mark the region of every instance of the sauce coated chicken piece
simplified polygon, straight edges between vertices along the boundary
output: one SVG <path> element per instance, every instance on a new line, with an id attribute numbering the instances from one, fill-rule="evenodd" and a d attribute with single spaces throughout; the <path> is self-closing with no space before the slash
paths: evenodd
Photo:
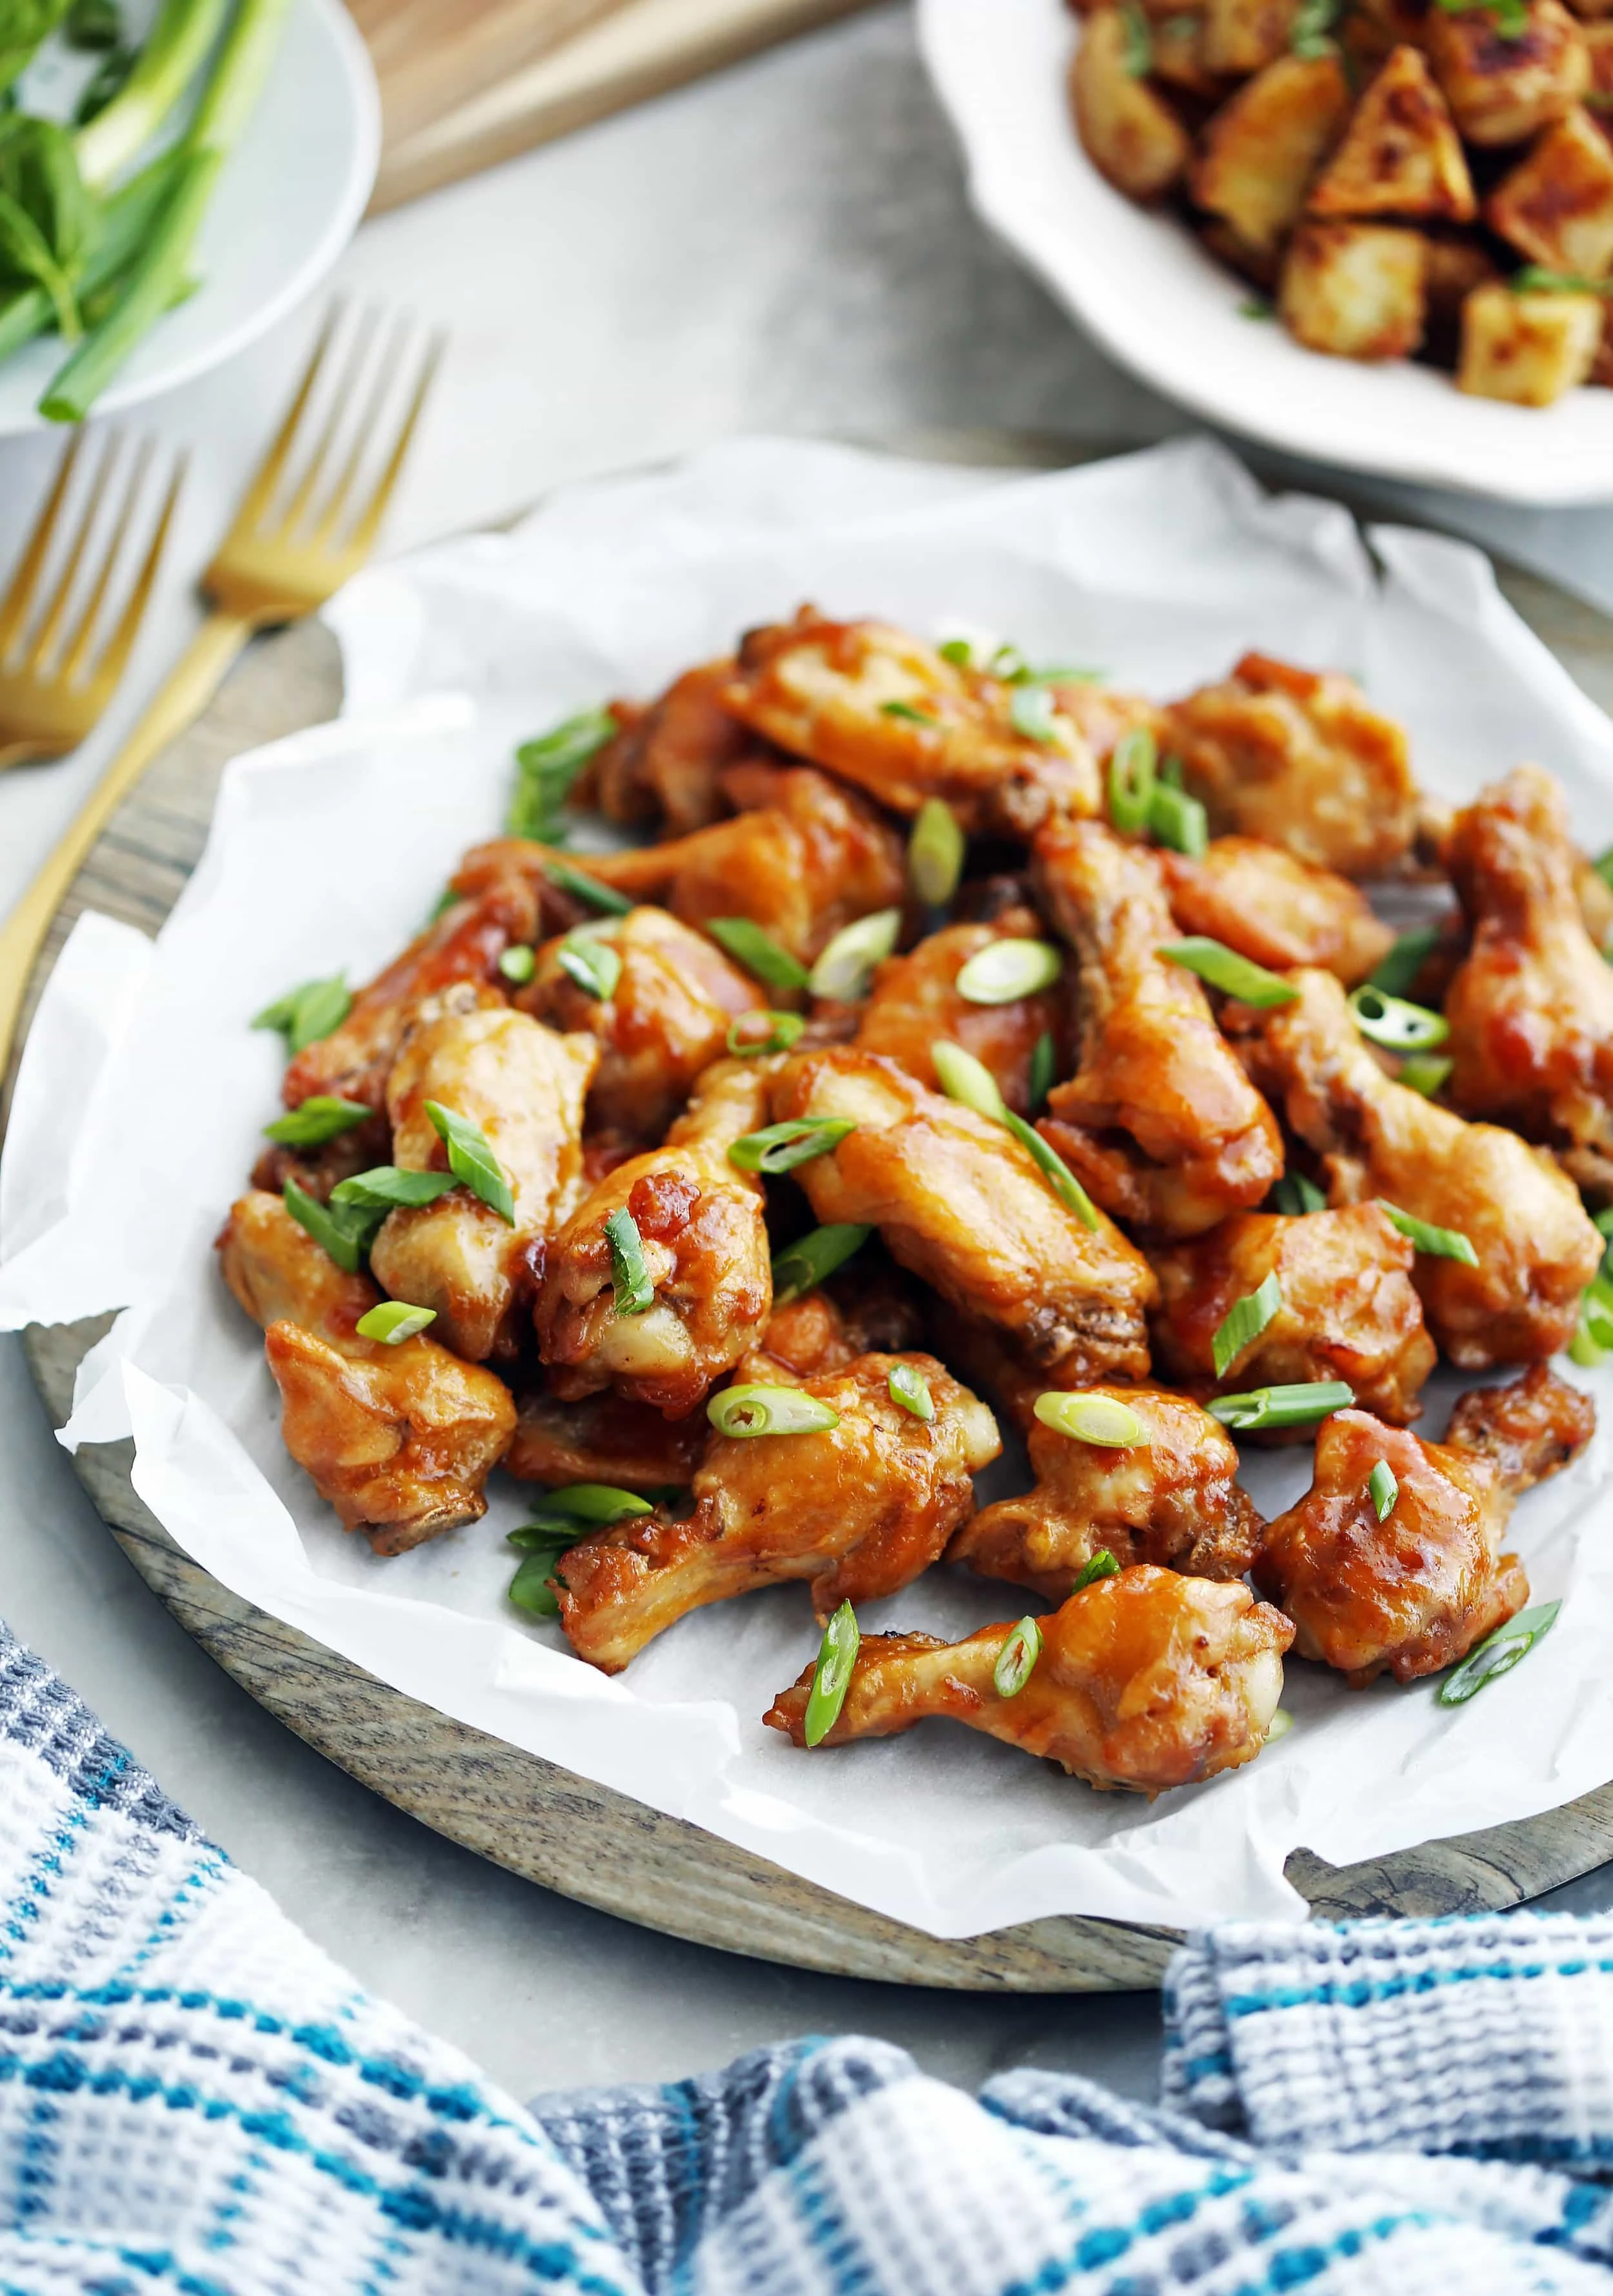
<path id="1" fill-rule="evenodd" d="M 1237 1582 L 1218 1583 L 1141 1564 L 1090 1586 L 1041 1621 L 1042 1652 L 1026 1685 L 1012 1699 L 998 1695 L 992 1671 L 1013 1626 L 990 1626 L 954 1645 L 923 1634 L 870 1636 L 862 1640 L 840 1716 L 822 1744 L 895 1734 L 930 1717 L 948 1717 L 1055 1763 L 1095 1787 L 1156 1793 L 1201 1781 L 1253 1759 L 1261 1751 L 1282 1690 L 1282 1657 L 1294 1637 L 1289 1621 Z M 813 1671 L 810 1667 L 763 1718 L 804 1747 L 804 1717 Z"/>
<path id="2" fill-rule="evenodd" d="M 656 824 L 662 834 L 676 837 L 706 827 L 730 811 L 720 784 L 725 769 L 761 748 L 756 738 L 724 705 L 721 695 L 735 669 L 729 656 L 693 668 L 678 677 L 656 701 L 641 709 L 617 703 L 613 709 L 624 728 L 591 763 L 580 797 L 591 791 L 608 817 L 630 824 Z"/>
<path id="3" fill-rule="evenodd" d="M 909 954 L 890 957 L 877 966 L 855 1040 L 858 1049 L 890 1058 L 921 1083 L 934 1089 L 938 1083 L 931 1049 L 937 1040 L 959 1044 L 991 1070 L 1008 1105 L 1023 1117 L 1030 1112 L 1030 1070 L 1037 1043 L 1046 1034 L 1058 1043 L 1066 1036 L 1059 986 L 997 1005 L 973 1003 L 956 988 L 957 976 L 970 959 L 1001 938 L 1045 939 L 1042 926 L 1033 910 L 1016 906 L 1000 912 L 990 923 L 955 923 L 924 939 Z"/>
<path id="4" fill-rule="evenodd" d="M 597 998 L 571 976 L 561 962 L 564 935 L 539 950 L 534 978 L 515 999 L 517 1005 L 555 1029 L 587 1030 L 598 1041 L 599 1057 L 587 1102 L 588 1129 L 611 1131 L 628 1142 L 659 1141 L 703 1070 L 724 1053 L 728 1031 L 735 1018 L 767 1004 L 767 992 L 728 959 L 712 940 L 657 907 L 638 907 L 619 921 L 605 920 L 588 934 L 613 949 L 621 962 L 621 973 L 609 997 Z"/>
<path id="5" fill-rule="evenodd" d="M 567 1403 L 605 1388 L 677 1418 L 695 1410 L 754 1341 L 771 1307 L 770 1259 L 761 1180 L 732 1165 L 726 1152 L 734 1141 L 766 1122 L 767 1062 L 732 1060 L 713 1065 L 662 1146 L 618 1166 L 595 1186 L 549 1249 L 534 1321 L 554 1396 Z M 646 1309 L 623 1313 L 616 1309 L 608 1218 L 624 1209 L 637 1226 L 653 1295 Z"/>
<path id="6" fill-rule="evenodd" d="M 830 1288 L 817 1288 L 775 1305 L 760 1342 L 736 1369 L 736 1383 L 796 1383 L 845 1367 L 863 1354 L 904 1354 L 921 1345 L 924 1319 L 911 1291 L 897 1273 L 871 1251 L 860 1254 L 850 1275 Z"/>
<path id="7" fill-rule="evenodd" d="M 428 1102 L 440 1105 L 481 1129 L 510 1185 L 515 1215 L 511 1225 L 465 1186 L 456 1186 L 427 1206 L 396 1209 L 386 1218 L 371 1247 L 372 1273 L 391 1297 L 436 1311 L 435 1336 L 468 1361 L 513 1356 L 535 1292 L 546 1245 L 574 1209 L 581 1192 L 583 1102 L 599 1053 L 591 1035 L 562 1036 L 508 1005 L 478 1005 L 476 989 L 467 985 L 419 1005 L 400 1046 L 386 1087 L 394 1164 L 407 1170 L 446 1171 L 447 1151 L 425 1111 Z"/>
<path id="8" fill-rule="evenodd" d="M 987 1578 L 1023 1585 L 1056 1603 L 1069 1596 L 1082 1571 L 1100 1549 L 1107 1549 L 1123 1569 L 1140 1562 L 1216 1581 L 1242 1578 L 1258 1551 L 1264 1523 L 1237 1480 L 1239 1452 L 1217 1422 L 1186 1397 L 1145 1388 L 1117 1387 L 1090 1390 L 1124 1404 L 1142 1423 L 1145 1440 L 1126 1449 L 1077 1439 L 1034 1421 L 1027 1445 L 1036 1487 L 1028 1494 L 992 1504 L 964 1523 L 945 1558 Z"/>
<path id="9" fill-rule="evenodd" d="M 1193 1242 L 1154 1255 L 1162 1303 L 1152 1331 L 1160 1368 L 1202 1393 L 1227 1393 L 1278 1384 L 1343 1380 L 1363 1407 L 1400 1424 L 1420 1414 L 1419 1395 L 1437 1359 L 1413 1278 L 1416 1251 L 1376 1202 L 1296 1216 L 1245 1213 Z M 1275 1274 L 1282 1297 L 1277 1313 L 1217 1379 L 1213 1355 L 1214 1335 L 1231 1308 Z M 1313 1430 L 1302 1425 L 1280 1439 L 1308 1442 Z"/>
<path id="10" fill-rule="evenodd" d="M 998 1456 L 1000 1447 L 992 1414 L 932 1357 L 871 1355 L 805 1383 L 803 1390 L 839 1413 L 837 1425 L 820 1431 L 730 1438 L 713 1434 L 693 1484 L 694 1513 L 679 1520 L 661 1512 L 608 1526 L 564 1553 L 555 1566 L 563 1627 L 579 1654 L 608 1673 L 620 1670 L 655 1636 L 692 1610 L 774 1583 L 802 1580 L 821 1619 L 844 1600 L 864 1601 L 898 1591 L 934 1562 L 973 1504 L 972 1475 Z M 928 1383 L 935 1416 L 926 1423 L 892 1399 L 889 1375 L 900 1361 L 917 1367 Z"/>
<path id="11" fill-rule="evenodd" d="M 377 1554 L 394 1555 L 484 1514 L 486 1479 L 511 1440 L 515 1408 L 501 1382 L 485 1369 L 462 1362 L 427 1335 L 391 1346 L 358 1338 L 355 1325 L 382 1296 L 367 1278 L 343 1273 L 292 1218 L 279 1198 L 254 1192 L 236 1202 L 218 1242 L 224 1275 L 241 1306 L 267 1329 L 266 1358 L 283 1398 L 283 1436 L 288 1451 L 348 1529 L 361 1530 Z"/>
<path id="12" fill-rule="evenodd" d="M 709 1429 L 700 1414 L 671 1422 L 651 1406 L 605 1391 L 566 1404 L 546 1391 L 520 1398 L 515 1432 L 501 1464 L 514 1478 L 555 1487 L 581 1482 L 596 1482 L 647 1496 L 671 1487 L 687 1488 L 701 1455 Z"/>
<path id="13" fill-rule="evenodd" d="M 1561 1471 L 1587 1447 L 1596 1428 L 1595 1406 L 1590 1396 L 1551 1372 L 1546 1365 L 1537 1363 L 1520 1377 L 1506 1384 L 1474 1390 L 1461 1398 L 1452 1411 L 1444 1443 L 1488 1460 L 1495 1469 L 1504 1490 L 1515 1496 Z"/>
<path id="14" fill-rule="evenodd" d="M 1241 833 L 1282 846 L 1301 860 L 1351 877 L 1377 876 L 1393 868 L 1411 849 L 1417 827 L 1417 800 L 1403 730 L 1370 708 L 1354 681 L 1337 672 L 1311 673 L 1255 652 L 1244 656 L 1227 680 L 1202 689 L 1171 709 L 1169 744 L 1182 761 L 1186 787 L 1206 806 L 1213 834 Z"/>
<path id="15" fill-rule="evenodd" d="M 1468 1235 L 1478 1265 L 1419 1254 L 1413 1273 L 1431 1337 L 1453 1363 L 1465 1370 L 1542 1359 L 1568 1346 L 1576 1327 L 1579 1300 L 1600 1264 L 1603 1242 L 1569 1181 L 1550 1160 L 1509 1130 L 1466 1121 L 1387 1078 L 1355 1028 L 1343 989 L 1329 973 L 1304 969 L 1290 976 L 1302 993 L 1292 1005 L 1235 1020 L 1250 1028 L 1244 1055 L 1258 1083 L 1284 1106 L 1291 1130 L 1321 1157 L 1334 1205 L 1378 1197 L 1428 1223 Z"/>
<path id="16" fill-rule="evenodd" d="M 931 797 L 951 806 L 965 832 L 1025 838 L 1043 821 L 1062 813 L 1090 815 L 1099 804 L 1099 776 L 1091 752 L 1066 714 L 1054 706 L 1041 740 L 1018 730 L 1010 715 L 1015 688 L 981 671 L 952 663 L 926 644 L 897 628 L 871 620 L 836 623 L 803 606 L 794 621 L 752 630 L 742 643 L 737 676 L 725 691 L 727 705 L 750 726 L 784 748 L 861 787 L 889 809 L 909 817 Z"/>
<path id="17" fill-rule="evenodd" d="M 1279 972 L 1307 964 L 1330 970 L 1349 988 L 1366 979 L 1385 958 L 1396 936 L 1376 916 L 1358 887 L 1334 871 L 1314 866 L 1280 847 L 1248 836 L 1214 838 L 1198 858 L 1165 849 L 1159 854 L 1172 911 L 1181 933 L 1216 939 L 1254 962 Z"/>
<path id="18" fill-rule="evenodd" d="M 1043 906 L 1078 954 L 1081 969 L 1081 1044 L 1076 1074 L 1052 1090 L 1041 1129 L 1094 1197 L 1107 1210 L 1162 1238 L 1189 1236 L 1264 1197 L 1283 1169 L 1283 1147 L 1275 1120 L 1218 1029 L 1197 977 L 1158 954 L 1178 937 L 1156 859 L 1095 823 L 1058 823 L 1040 832 L 1035 846 L 1036 874 Z"/>
<path id="19" fill-rule="evenodd" d="M 1451 1099 L 1464 1114 L 1495 1119 L 1560 1149 L 1568 1169 L 1600 1198 L 1613 1196 L 1613 972 L 1585 929 L 1577 883 L 1581 858 L 1571 840 L 1563 795 L 1551 775 L 1526 765 L 1457 816 L 1444 857 L 1472 931 L 1471 948 L 1447 992 Z"/>
<path id="20" fill-rule="evenodd" d="M 775 1120 L 809 1117 L 849 1119 L 857 1127 L 834 1150 L 796 1168 L 818 1220 L 876 1225 L 893 1258 L 965 1312 L 993 1327 L 1020 1362 L 1043 1369 L 1066 1364 L 1083 1378 L 1147 1375 L 1146 1317 L 1158 1293 L 1146 1259 L 1100 1211 L 1091 1231 L 1061 1202 L 1028 1153 L 1002 1127 L 924 1087 L 887 1060 L 852 1050 L 834 1049 L 794 1056 L 782 1066 L 771 1095 Z"/>

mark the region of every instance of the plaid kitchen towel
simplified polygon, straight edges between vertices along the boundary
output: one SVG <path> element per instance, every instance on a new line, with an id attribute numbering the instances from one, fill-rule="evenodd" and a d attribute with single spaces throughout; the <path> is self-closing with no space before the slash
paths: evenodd
<path id="1" fill-rule="evenodd" d="M 1177 1956 L 1167 1988 L 1166 2110 L 1141 2111 L 1076 2078 L 1018 2072 L 967 2098 L 874 2040 L 803 2040 L 670 2087 L 543 2098 L 523 2110 L 455 2052 L 355 1986 L 210 1845 L 54 1676 L 0 1628 L 0 2296 L 491 2296 L 540 2287 L 601 2296 L 1212 2296 L 1613 2292 L 1613 1925 L 1559 1916 L 1216 1931 Z"/>

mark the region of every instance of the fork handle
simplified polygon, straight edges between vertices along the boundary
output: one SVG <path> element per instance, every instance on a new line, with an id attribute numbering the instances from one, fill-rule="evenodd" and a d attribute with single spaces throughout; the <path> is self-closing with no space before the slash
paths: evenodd
<path id="1" fill-rule="evenodd" d="M 216 611 L 210 616 L 79 810 L 0 932 L 0 1085 L 6 1076 L 32 970 L 53 918 L 82 865 L 109 820 L 160 752 L 201 714 L 252 634 L 254 625 L 244 618 Z"/>

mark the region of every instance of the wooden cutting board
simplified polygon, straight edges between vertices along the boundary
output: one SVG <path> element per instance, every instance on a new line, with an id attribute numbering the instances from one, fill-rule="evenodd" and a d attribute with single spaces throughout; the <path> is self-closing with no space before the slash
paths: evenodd
<path id="1" fill-rule="evenodd" d="M 347 0 L 375 63 L 382 97 L 384 145 L 371 211 L 383 210 L 792 36 L 869 4 L 869 0 Z"/>

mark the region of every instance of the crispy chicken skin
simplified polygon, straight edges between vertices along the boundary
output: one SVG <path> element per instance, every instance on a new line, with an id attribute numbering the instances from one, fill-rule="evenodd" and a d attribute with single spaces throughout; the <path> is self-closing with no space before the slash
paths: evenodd
<path id="1" fill-rule="evenodd" d="M 1404 734 L 1398 725 L 1370 709 L 1354 681 L 1337 672 L 1312 673 L 1255 652 L 1244 656 L 1227 680 L 1202 689 L 1170 710 L 1170 746 L 1182 761 L 1186 786 L 1206 805 L 1213 834 L 1238 832 L 1280 845 L 1301 860 L 1352 877 L 1381 875 L 1401 860 L 1411 845 L 1417 824 L 1417 802 Z"/>
<path id="2" fill-rule="evenodd" d="M 677 1418 L 694 1411 L 752 1344 L 771 1307 L 770 1260 L 761 1181 L 732 1165 L 726 1153 L 732 1142 L 766 1122 L 767 1062 L 733 1060 L 712 1065 L 662 1146 L 620 1164 L 596 1185 L 549 1248 L 535 1317 L 540 1353 L 555 1398 L 568 1403 L 605 1388 Z M 624 1208 L 637 1224 L 654 1298 L 642 1313 L 618 1315 L 613 1303 L 613 1257 L 605 1221 Z"/>
<path id="3" fill-rule="evenodd" d="M 348 1529 L 362 1530 L 377 1554 L 391 1556 L 481 1517 L 486 1512 L 485 1480 L 509 1443 L 516 1415 L 509 1393 L 491 1373 L 463 1362 L 426 1335 L 391 1347 L 358 1338 L 355 1324 L 382 1296 L 366 1278 L 341 1271 L 273 1196 L 255 1191 L 236 1202 L 218 1242 L 224 1275 L 239 1303 L 267 1329 L 267 1361 L 282 1395 L 284 1445 Z"/>
<path id="4" fill-rule="evenodd" d="M 1264 1524 L 1237 1479 L 1238 1450 L 1216 1422 L 1186 1397 L 1152 1389 L 1117 1387 L 1091 1390 L 1124 1403 L 1142 1423 L 1147 1439 L 1132 1448 L 1111 1448 L 1082 1441 L 1034 1421 L 1027 1442 L 1035 1487 L 1029 1494 L 992 1504 L 963 1524 L 945 1557 L 984 1577 L 1026 1586 L 1053 1603 L 1064 1602 L 1093 1554 L 1106 1548 L 1123 1568 L 1141 1562 L 1212 1580 L 1241 1578 L 1258 1550 Z"/>
<path id="5" fill-rule="evenodd" d="M 623 728 L 592 763 L 586 785 L 607 816 L 629 824 L 655 824 L 663 835 L 680 836 L 710 825 L 730 811 L 720 785 L 724 770 L 761 747 L 754 735 L 725 708 L 721 695 L 735 669 L 731 656 L 687 670 L 647 709 L 613 708 Z"/>
<path id="6" fill-rule="evenodd" d="M 626 1400 L 608 1390 L 565 1404 L 546 1391 L 520 1398 L 514 1435 L 501 1464 L 514 1478 L 555 1487 L 580 1482 L 597 1482 L 646 1495 L 689 1484 L 709 1431 L 702 1415 L 671 1421 L 647 1405 Z"/>
<path id="7" fill-rule="evenodd" d="M 1417 1254 L 1376 1202 L 1297 1216 L 1245 1213 L 1192 1242 L 1154 1255 L 1162 1302 L 1152 1328 L 1155 1354 L 1163 1371 L 1203 1393 L 1240 1391 L 1271 1384 L 1343 1380 L 1362 1406 L 1398 1424 L 1420 1415 L 1419 1393 L 1435 1367 L 1436 1353 L 1412 1276 Z M 1282 1299 L 1276 1315 L 1216 1380 L 1213 1337 L 1230 1310 L 1275 1273 Z M 1310 1440 L 1310 1427 L 1287 1431 L 1284 1440 Z"/>
<path id="8" fill-rule="evenodd" d="M 1580 1295 L 1597 1270 L 1603 1243 L 1571 1183 L 1547 1158 L 1508 1130 L 1465 1120 L 1388 1078 L 1356 1030 L 1342 988 L 1329 973 L 1304 969 L 1290 976 L 1303 992 L 1297 1003 L 1263 1013 L 1234 1015 L 1234 1025 L 1249 1027 L 1244 1054 L 1258 1084 L 1283 1105 L 1290 1129 L 1321 1157 L 1334 1206 L 1378 1196 L 1425 1221 L 1468 1234 L 1479 1265 L 1420 1254 L 1413 1272 L 1432 1338 L 1459 1368 L 1474 1370 L 1544 1358 L 1568 1344 L 1576 1326 Z"/>
<path id="9" fill-rule="evenodd" d="M 1568 1168 L 1581 1180 L 1601 1178 L 1600 1193 L 1613 1193 L 1613 972 L 1585 930 L 1577 886 L 1580 857 L 1571 840 L 1562 792 L 1540 767 L 1525 765 L 1459 815 L 1445 849 L 1446 862 L 1472 930 L 1471 947 L 1446 994 L 1451 1100 L 1462 1113 L 1501 1120 L 1568 1152 Z"/>
<path id="10" fill-rule="evenodd" d="M 602 920 L 595 936 L 615 950 L 621 972 L 609 998 L 595 998 L 567 972 L 561 962 L 564 935 L 539 950 L 533 979 L 516 996 L 516 1004 L 555 1029 L 588 1030 L 599 1041 L 599 1062 L 588 1094 L 589 1130 L 607 1130 L 634 1143 L 660 1140 L 703 1070 L 724 1053 L 727 1031 L 737 1016 L 766 1004 L 768 993 L 728 960 L 712 940 L 658 907 L 639 906 L 617 923 Z"/>
<path id="11" fill-rule="evenodd" d="M 1091 814 L 1099 802 L 1098 774 L 1091 752 L 1067 717 L 1055 709 L 1044 741 L 1018 731 L 1010 715 L 1014 688 L 981 671 L 956 665 L 909 633 L 876 621 L 835 622 L 804 606 L 793 622 L 753 629 L 742 642 L 737 674 L 725 691 L 727 705 L 750 726 L 784 748 L 858 785 L 898 815 L 911 816 L 932 796 L 949 803 L 966 832 L 1025 837 L 1042 821 L 1060 813 Z"/>
<path id="12" fill-rule="evenodd" d="M 1324 1422 L 1317 1440 L 1313 1488 L 1296 1505 L 1271 1523 L 1255 1572 L 1257 1586 L 1295 1621 L 1296 1652 L 1344 1672 L 1352 1687 L 1362 1687 L 1387 1670 L 1403 1684 L 1452 1665 L 1528 1602 L 1528 1581 L 1518 1557 L 1499 1552 L 1513 1500 L 1494 1464 L 1479 1452 L 1423 1440 L 1359 1410 L 1344 1410 Z M 1379 1522 L 1368 1480 L 1381 1461 L 1395 1475 L 1398 1493 L 1386 1521 Z"/>
<path id="13" fill-rule="evenodd" d="M 1444 1439 L 1446 1444 L 1490 1460 L 1504 1489 L 1514 1496 L 1556 1474 L 1585 1448 L 1596 1429 L 1595 1406 L 1592 1398 L 1539 1363 L 1507 1384 L 1469 1390 L 1453 1407 Z"/>
<path id="14" fill-rule="evenodd" d="M 1282 1657 L 1294 1637 L 1289 1621 L 1239 1583 L 1213 1583 L 1141 1563 L 1087 1587 L 1041 1622 L 1042 1652 L 1027 1685 L 1011 1700 L 997 1694 L 992 1673 L 1013 1626 L 992 1625 L 954 1645 L 919 1633 L 864 1637 L 841 1712 L 823 1744 L 896 1734 L 929 1716 L 948 1717 L 1054 1762 L 1094 1787 L 1158 1793 L 1243 1765 L 1260 1752 L 1282 1690 Z M 763 1719 L 802 1746 L 813 1669 L 809 1667 Z"/>
<path id="15" fill-rule="evenodd" d="M 1058 822 L 1039 832 L 1033 853 L 1042 906 L 1079 955 L 1082 1004 L 1080 1055 L 1075 1075 L 1053 1088 L 1041 1128 L 1099 1204 L 1157 1237 L 1173 1238 L 1199 1234 L 1231 1212 L 1261 1201 L 1283 1170 L 1283 1149 L 1275 1119 L 1219 1031 L 1199 980 L 1157 952 L 1178 937 L 1156 860 L 1095 823 Z"/>
<path id="16" fill-rule="evenodd" d="M 1001 1448 L 992 1413 L 929 1356 L 870 1355 L 805 1384 L 805 1390 L 839 1412 L 838 1425 L 822 1431 L 739 1438 L 712 1437 L 693 1483 L 694 1513 L 679 1520 L 660 1512 L 602 1529 L 562 1555 L 555 1569 L 564 1628 L 579 1654 L 608 1673 L 620 1670 L 654 1637 L 688 1611 L 769 1584 L 804 1580 L 820 1619 L 844 1599 L 868 1600 L 900 1590 L 935 1561 L 974 1502 L 971 1477 Z M 935 1418 L 925 1423 L 892 1399 L 889 1376 L 899 1360 L 914 1365 L 928 1382 Z"/>
<path id="17" fill-rule="evenodd" d="M 437 1312 L 434 1336 L 470 1362 L 515 1354 L 541 1269 L 545 1247 L 575 1207 L 582 1188 L 581 1139 L 585 1094 L 599 1054 L 594 1037 L 586 1034 L 562 1036 L 509 1006 L 477 1007 L 474 990 L 464 987 L 421 1004 L 403 1039 L 386 1088 L 395 1165 L 409 1170 L 446 1170 L 447 1151 L 424 1111 L 435 1102 L 481 1128 L 510 1184 L 515 1212 L 513 1226 L 463 1185 L 425 1206 L 392 1210 L 370 1248 L 372 1273 L 391 1296 Z"/>
<path id="18" fill-rule="evenodd" d="M 1002 1127 L 924 1087 L 887 1060 L 847 1048 L 797 1054 L 783 1064 L 772 1090 L 775 1119 L 806 1117 L 850 1119 L 858 1127 L 834 1149 L 796 1169 L 818 1220 L 877 1225 L 892 1256 L 961 1309 L 993 1325 L 1020 1361 L 1041 1367 L 1079 1363 L 1086 1378 L 1114 1372 L 1140 1378 L 1148 1369 L 1144 1316 L 1158 1295 L 1148 1262 L 1101 1212 L 1090 1231 L 1057 1197 L 1028 1153 Z"/>
<path id="19" fill-rule="evenodd" d="M 859 1357 L 869 1353 L 904 1354 L 921 1345 L 924 1323 L 911 1290 L 895 1270 L 876 1261 L 868 1269 L 860 1259 L 853 1281 L 844 1281 L 831 1288 L 819 1287 L 774 1307 L 760 1341 L 736 1368 L 736 1383 L 797 1383 L 847 1366 Z"/>
<path id="20" fill-rule="evenodd" d="M 1030 1070 L 1037 1042 L 1046 1033 L 1058 1044 L 1066 1035 L 1060 986 L 1001 1004 L 972 1004 L 954 986 L 959 973 L 972 957 L 1000 938 L 1044 939 L 1043 928 L 1033 911 L 1017 906 L 1004 910 L 990 922 L 951 925 L 920 941 L 909 953 L 887 958 L 877 967 L 854 1042 L 860 1050 L 889 1057 L 920 1082 L 933 1088 L 938 1084 L 930 1047 L 938 1040 L 956 1042 L 990 1069 L 1008 1105 L 1022 1116 L 1029 1113 Z"/>
<path id="21" fill-rule="evenodd" d="M 1299 859 L 1283 848 L 1249 836 L 1215 838 L 1199 858 L 1164 849 L 1159 855 L 1172 911 L 1181 933 L 1213 937 L 1255 963 L 1280 972 L 1299 965 L 1321 966 L 1334 972 L 1350 988 L 1366 979 L 1393 947 L 1395 932 L 1377 918 L 1357 885 L 1334 872 Z"/>

